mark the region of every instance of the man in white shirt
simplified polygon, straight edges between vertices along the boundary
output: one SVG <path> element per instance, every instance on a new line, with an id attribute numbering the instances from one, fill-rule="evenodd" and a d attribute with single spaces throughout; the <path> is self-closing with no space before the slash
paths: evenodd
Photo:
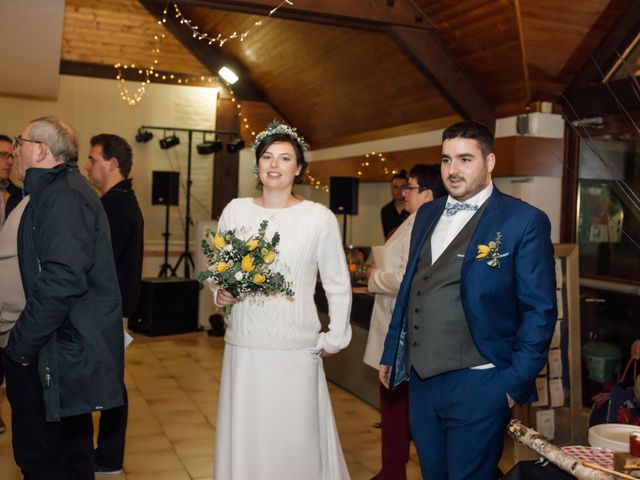
<path id="1" fill-rule="evenodd" d="M 441 175 L 449 196 L 424 205 L 418 212 L 413 226 L 409 259 L 386 340 L 380 367 L 380 381 L 391 389 L 410 377 L 409 404 L 411 432 L 418 451 L 423 476 L 431 480 L 495 480 L 503 445 L 504 431 L 513 402 L 524 404 L 535 400 L 535 377 L 544 365 L 557 316 L 553 248 L 550 239 L 550 224 L 546 215 L 528 204 L 499 192 L 490 180 L 496 160 L 493 150 L 493 136 L 487 128 L 473 121 L 465 121 L 451 126 L 443 132 Z"/>

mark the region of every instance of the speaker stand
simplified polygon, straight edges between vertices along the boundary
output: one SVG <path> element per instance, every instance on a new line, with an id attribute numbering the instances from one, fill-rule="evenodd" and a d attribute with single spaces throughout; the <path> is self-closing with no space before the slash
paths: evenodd
<path id="1" fill-rule="evenodd" d="M 346 239 L 347 219 L 347 213 L 344 213 L 343 216 L 343 240 L 343 246 L 345 247 L 347 246 Z"/>
<path id="2" fill-rule="evenodd" d="M 189 248 L 190 232 L 190 226 L 192 222 L 190 212 L 191 190 L 192 182 L 191 178 L 192 160 L 192 142 L 193 130 L 189 130 L 188 135 L 188 150 L 187 165 L 186 188 L 186 202 L 185 223 L 184 232 L 185 236 L 184 241 L 184 249 L 179 258 L 176 264 L 173 268 L 175 276 L 179 266 L 184 259 L 184 279 L 190 279 L 190 267 L 195 271 L 195 264 Z"/>
<path id="3" fill-rule="evenodd" d="M 172 267 L 168 262 L 169 242 L 170 233 L 169 228 L 169 210 L 170 206 L 167 202 L 166 206 L 165 219 L 165 230 L 162 234 L 164 238 L 164 262 L 160 268 L 159 277 L 166 278 L 170 272 L 172 277 L 176 276 L 176 268 Z"/>
<path id="4" fill-rule="evenodd" d="M 188 265 L 190 264 L 192 269 L 195 271 L 195 266 L 193 258 L 190 251 L 187 250 L 182 252 L 176 264 L 173 268 L 173 276 L 175 276 L 179 266 L 183 260 L 185 263 L 185 276 L 189 271 Z M 184 278 L 189 278 L 188 276 Z"/>

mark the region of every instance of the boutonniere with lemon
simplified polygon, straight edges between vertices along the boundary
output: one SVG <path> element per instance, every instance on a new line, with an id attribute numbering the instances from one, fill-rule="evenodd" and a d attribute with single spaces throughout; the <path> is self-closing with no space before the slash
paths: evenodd
<path id="1" fill-rule="evenodd" d="M 218 287 L 226 289 L 233 295 L 239 297 L 258 294 L 267 295 L 281 294 L 286 296 L 293 297 L 294 293 L 291 282 L 287 281 L 282 274 L 273 270 L 273 265 L 278 257 L 277 246 L 280 240 L 280 235 L 276 231 L 271 239 L 266 238 L 266 230 L 269 222 L 265 219 L 260 225 L 258 233 L 247 239 L 242 239 L 237 236 L 235 230 L 231 230 L 224 232 L 215 232 L 207 231 L 202 244 L 202 250 L 207 259 L 208 269 L 199 273 L 199 279 L 202 283 L 209 278 Z M 230 307 L 225 307 L 225 313 L 230 313 Z"/>
<path id="2" fill-rule="evenodd" d="M 500 259 L 506 257 L 509 253 L 501 253 L 500 248 L 502 244 L 502 233 L 497 232 L 496 238 L 485 245 L 481 244 L 477 245 L 477 250 L 476 259 L 486 261 L 487 265 L 491 267 L 498 268 L 500 267 Z"/>

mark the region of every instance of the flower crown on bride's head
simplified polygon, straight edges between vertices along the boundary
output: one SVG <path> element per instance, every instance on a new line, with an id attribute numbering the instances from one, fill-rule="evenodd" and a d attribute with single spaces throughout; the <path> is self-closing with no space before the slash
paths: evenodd
<path id="1" fill-rule="evenodd" d="M 266 129 L 261 132 L 256 136 L 254 143 L 251 148 L 255 151 L 260 143 L 267 137 L 276 134 L 289 136 L 293 140 L 298 143 L 303 152 L 310 150 L 310 147 L 303 137 L 296 132 L 296 128 L 291 127 L 288 125 L 274 120 L 268 125 Z"/>

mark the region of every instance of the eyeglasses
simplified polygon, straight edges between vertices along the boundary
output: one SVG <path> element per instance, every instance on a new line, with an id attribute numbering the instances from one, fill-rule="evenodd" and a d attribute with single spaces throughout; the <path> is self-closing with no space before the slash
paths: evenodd
<path id="1" fill-rule="evenodd" d="M 0 151 L 0 158 L 6 160 L 10 158 L 14 158 L 15 156 L 13 153 L 4 151 Z"/>
<path id="2" fill-rule="evenodd" d="M 408 185 L 403 187 L 403 191 L 412 190 L 418 190 L 419 193 L 427 189 L 419 186 L 408 186 Z"/>
<path id="3" fill-rule="evenodd" d="M 22 143 L 23 142 L 27 142 L 39 144 L 45 144 L 45 142 L 33 140 L 21 137 L 21 135 L 19 135 L 14 138 L 13 143 L 13 148 L 16 149 L 20 147 Z"/>

